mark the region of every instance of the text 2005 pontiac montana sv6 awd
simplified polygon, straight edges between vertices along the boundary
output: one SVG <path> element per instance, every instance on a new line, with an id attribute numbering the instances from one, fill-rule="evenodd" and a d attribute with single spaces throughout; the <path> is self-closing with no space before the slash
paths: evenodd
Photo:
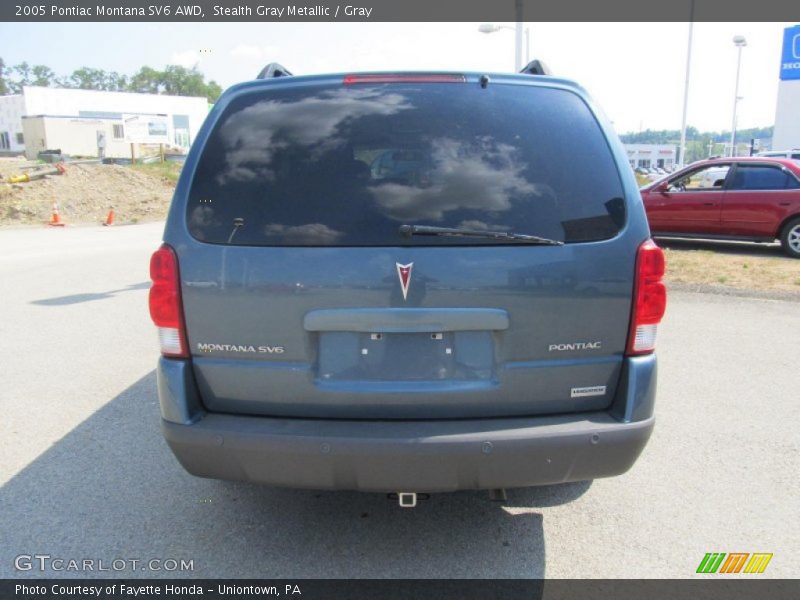
<path id="1" fill-rule="evenodd" d="M 375 73 L 262 79 L 233 86 L 215 105 L 192 147 L 176 189 L 161 246 L 152 257 L 150 307 L 161 341 L 157 383 L 165 438 L 181 464 L 194 475 L 294 487 L 409 492 L 519 487 L 613 476 L 630 469 L 652 431 L 656 379 L 655 336 L 666 302 L 663 253 L 651 240 L 638 188 L 619 139 L 580 86 L 547 75 L 459 73 Z"/>

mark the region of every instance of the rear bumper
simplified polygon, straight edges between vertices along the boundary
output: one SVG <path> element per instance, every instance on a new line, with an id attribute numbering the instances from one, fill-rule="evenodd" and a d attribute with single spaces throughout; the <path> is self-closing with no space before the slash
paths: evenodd
<path id="1" fill-rule="evenodd" d="M 297 488 L 427 492 L 522 487 L 598 478 L 619 475 L 630 468 L 646 444 L 653 427 L 653 418 L 631 423 L 621 423 L 605 412 L 579 415 L 517 419 L 406 422 L 336 421 L 253 417 L 209 414 L 187 426 L 163 420 L 163 431 L 170 448 L 187 471 L 201 477 L 249 481 Z"/>
<path id="2" fill-rule="evenodd" d="M 408 421 L 335 420 L 241 416 L 205 412 L 199 397 L 189 361 L 161 358 L 158 369 L 158 388 L 164 436 L 176 457 L 189 473 L 203 477 L 255 482 L 296 488 L 424 492 L 523 487 L 614 476 L 628 471 L 642 451 L 652 431 L 656 378 L 656 359 L 653 355 L 625 359 L 615 399 L 607 411 L 521 418 Z"/>

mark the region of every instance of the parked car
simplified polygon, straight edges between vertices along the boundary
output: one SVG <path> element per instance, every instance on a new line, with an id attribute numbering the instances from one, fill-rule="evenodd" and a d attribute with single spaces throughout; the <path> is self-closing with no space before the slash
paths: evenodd
<path id="1" fill-rule="evenodd" d="M 786 158 L 778 159 L 763 157 L 739 157 L 701 161 L 641 189 L 652 233 L 658 237 L 688 237 L 765 242 L 780 241 L 786 254 L 800 259 L 800 164 Z"/>
<path id="2" fill-rule="evenodd" d="M 776 150 L 759 152 L 756 156 L 760 157 L 781 158 L 788 158 L 800 162 L 800 149 L 793 149 L 791 150 Z"/>
<path id="3" fill-rule="evenodd" d="M 660 179 L 665 174 L 659 173 L 659 171 L 654 167 L 649 167 L 648 170 L 647 177 L 652 181 L 654 181 Z"/>
<path id="4" fill-rule="evenodd" d="M 180 463 L 193 475 L 294 487 L 397 492 L 403 506 L 413 506 L 417 493 L 471 489 L 502 489 L 616 476 L 632 467 L 652 431 L 656 380 L 655 337 L 666 303 L 663 252 L 652 242 L 640 194 L 618 137 L 579 85 L 547 76 L 470 73 L 379 73 L 266 79 L 235 85 L 218 100 L 192 146 L 172 200 L 162 245 L 151 258 L 150 312 L 159 334 L 158 388 L 164 437 Z M 423 166 L 426 182 L 405 174 Z"/>

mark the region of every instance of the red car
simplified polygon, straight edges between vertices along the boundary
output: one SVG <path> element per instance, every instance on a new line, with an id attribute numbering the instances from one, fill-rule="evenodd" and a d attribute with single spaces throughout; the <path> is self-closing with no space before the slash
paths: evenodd
<path id="1" fill-rule="evenodd" d="M 770 242 L 778 239 L 789 256 L 800 259 L 800 164 L 789 159 L 778 159 L 759 157 L 736 157 L 700 161 L 642 188 L 641 193 L 653 236 Z"/>

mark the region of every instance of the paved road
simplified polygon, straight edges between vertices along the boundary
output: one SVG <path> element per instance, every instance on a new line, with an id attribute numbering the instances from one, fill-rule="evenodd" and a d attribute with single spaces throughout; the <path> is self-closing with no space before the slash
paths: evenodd
<path id="1" fill-rule="evenodd" d="M 147 262 L 161 235 L 160 224 L 113 228 L 0 230 L 0 370 L 3 379 L 0 388 L 0 577 L 15 576 L 13 557 L 25 553 L 73 559 L 193 559 L 195 576 L 286 577 L 691 577 L 704 552 L 774 552 L 765 576 L 800 577 L 800 528 L 797 517 L 800 469 L 797 364 L 800 303 L 673 293 L 659 344 L 661 370 L 656 433 L 634 469 L 622 478 L 511 492 L 507 507 L 490 503 L 483 493 L 438 494 L 414 510 L 401 510 L 382 495 L 293 491 L 196 479 L 183 472 L 161 439 L 153 369 L 157 348 L 146 310 Z"/>

